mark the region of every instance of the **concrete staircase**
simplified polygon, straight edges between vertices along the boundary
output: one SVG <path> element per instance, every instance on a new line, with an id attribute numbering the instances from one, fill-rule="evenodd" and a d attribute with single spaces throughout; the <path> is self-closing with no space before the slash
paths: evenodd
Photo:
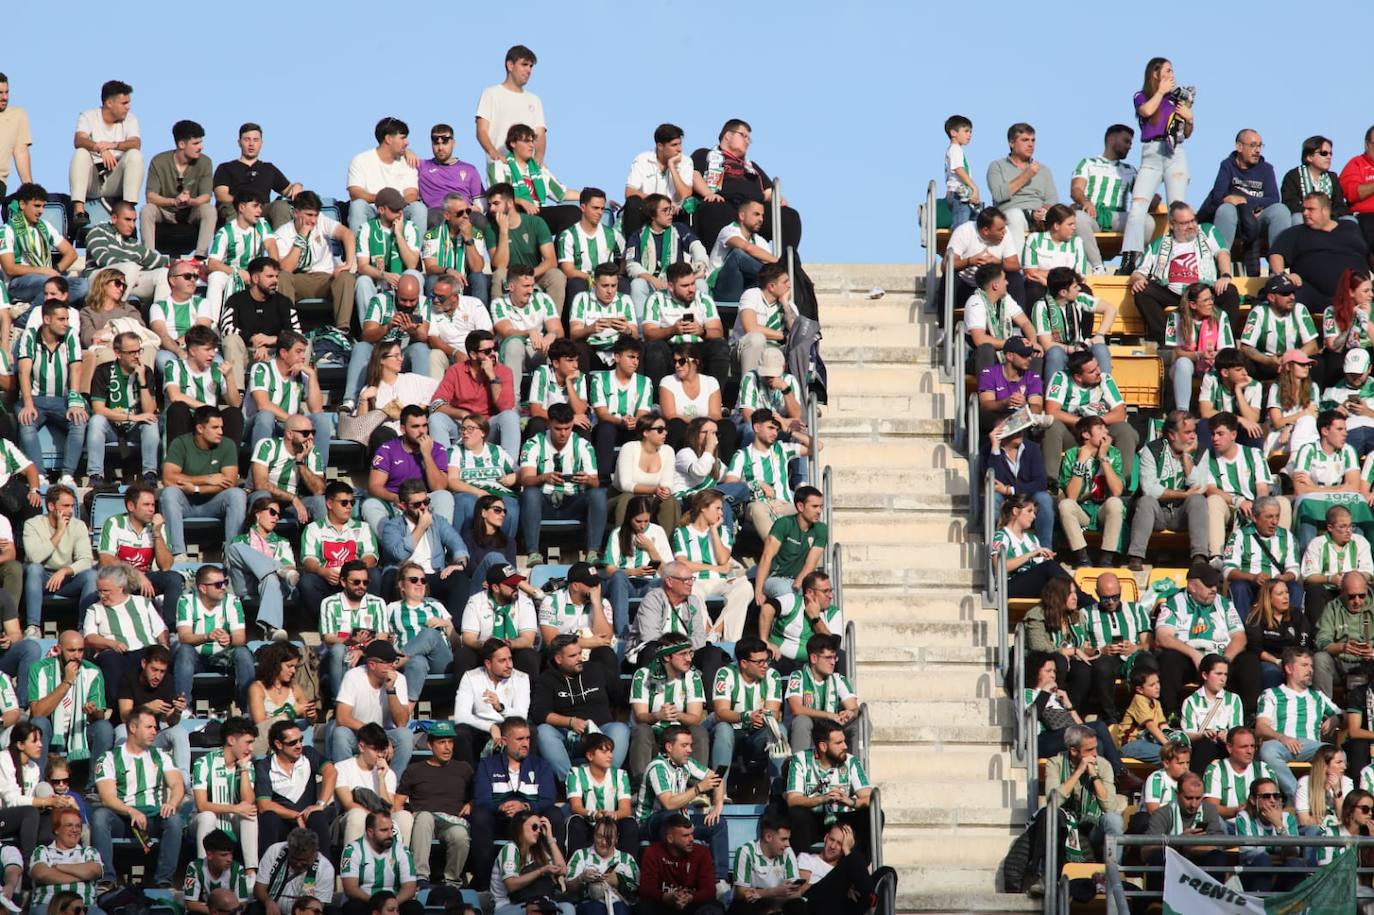
<path id="1" fill-rule="evenodd" d="M 871 707 L 875 724 L 871 775 L 882 790 L 886 818 L 884 861 L 900 872 L 898 913 L 1021 912 L 1036 910 L 1029 898 L 996 892 L 997 868 L 1021 825 L 1026 775 L 1010 765 L 1009 705 L 994 672 L 995 614 L 983 609 L 973 550 L 966 542 L 967 464 L 950 446 L 956 391 L 939 381 L 932 348 L 937 332 L 933 321 L 912 311 L 921 305 L 916 265 L 815 265 L 807 268 L 817 287 L 823 331 L 822 351 L 829 371 L 829 401 L 820 419 L 821 462 L 834 470 L 834 538 L 843 545 L 845 613 L 858 624 L 858 692 Z M 866 298 L 874 286 L 887 290 L 880 300 Z"/>

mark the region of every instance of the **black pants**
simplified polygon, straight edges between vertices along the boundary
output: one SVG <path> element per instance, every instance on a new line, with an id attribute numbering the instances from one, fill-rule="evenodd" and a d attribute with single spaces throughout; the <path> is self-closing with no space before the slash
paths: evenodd
<path id="1" fill-rule="evenodd" d="M 1349 738 L 1345 741 L 1342 748 L 1347 757 L 1347 767 L 1352 771 L 1361 771 L 1371 763 L 1371 741 L 1362 739 Z M 1351 768 L 1358 765 L 1359 768 Z"/>
<path id="2" fill-rule="evenodd" d="M 1200 776 L 1205 773 L 1207 766 L 1213 761 L 1226 758 L 1227 754 L 1226 748 L 1223 742 L 1206 739 L 1205 736 L 1191 742 L 1190 769 Z"/>
<path id="3" fill-rule="evenodd" d="M 701 354 L 700 373 L 713 376 L 721 384 L 730 376 L 730 356 L 729 347 L 724 339 L 714 338 L 704 340 L 696 344 Z M 665 339 L 645 342 L 641 373 L 649 377 L 656 391 L 662 378 L 672 372 L 672 344 Z"/>
<path id="4" fill-rule="evenodd" d="M 805 897 L 809 911 L 818 915 L 862 915 L 869 910 L 876 881 L 887 868 L 882 868 L 873 874 L 869 874 L 869 862 L 856 850 L 842 857 L 825 877 L 815 882 L 808 890 Z"/>
<path id="5" fill-rule="evenodd" d="M 773 910 L 773 899 L 761 899 L 753 903 L 748 902 L 741 896 L 737 894 L 727 911 L 727 915 L 763 915 Z M 785 915 L 804 915 L 808 911 L 806 901 L 801 897 L 784 901 L 781 910 Z"/>
<path id="6" fill-rule="evenodd" d="M 787 810 L 787 816 L 791 829 L 790 843 L 793 851 L 799 854 L 810 850 L 813 845 L 820 841 L 830 826 L 826 825 L 823 816 L 808 808 L 789 806 Z M 869 810 L 863 808 L 838 816 L 834 823 L 850 824 L 856 839 L 856 849 L 866 857 L 870 856 L 871 840 L 869 825 Z"/>
<path id="7" fill-rule="evenodd" d="M 497 808 L 480 807 L 474 806 L 469 819 L 471 830 L 471 849 L 467 866 L 473 877 L 472 887 L 480 892 L 488 888 L 492 865 L 496 855 L 496 840 L 509 838 L 510 819 Z M 549 821 L 555 839 L 562 839 L 566 833 L 564 815 L 559 807 L 553 806 L 543 814 Z"/>
<path id="8" fill-rule="evenodd" d="M 1171 291 L 1168 287 L 1150 281 L 1144 290 L 1134 294 L 1134 301 L 1146 325 L 1146 337 L 1160 344 L 1164 343 L 1165 329 L 1165 310 L 1179 305 L 1182 296 Z M 1225 292 L 1216 296 L 1216 307 L 1226 314 L 1232 325 L 1234 335 L 1238 340 L 1243 330 L 1243 322 L 1239 317 L 1239 296 L 1235 284 L 1229 284 Z"/>
<path id="9" fill-rule="evenodd" d="M 1169 649 L 1162 649 L 1158 654 L 1161 685 L 1160 700 L 1166 714 L 1178 713 L 1183 698 L 1185 684 L 1200 682 L 1200 676 L 1192 661 L 1182 653 Z M 1240 696 L 1247 719 L 1254 715 L 1262 680 L 1258 654 L 1251 652 L 1242 652 L 1230 661 L 1227 689 Z"/>
<path id="10" fill-rule="evenodd" d="M 1008 578 L 1008 596 L 1012 598 L 1028 598 L 1039 599 L 1044 586 L 1053 578 L 1073 578 L 1058 562 L 1046 561 L 1037 564 Z M 1080 607 L 1086 606 L 1082 603 L 1086 595 L 1079 593 Z M 1093 602 L 1089 597 L 1089 604 Z"/>
<path id="11" fill-rule="evenodd" d="M 728 418 L 723 418 L 717 424 L 717 436 L 718 440 L 717 455 L 723 463 L 728 463 L 731 457 L 738 448 L 739 440 L 738 427 Z M 667 421 L 667 442 L 675 452 L 687 446 L 689 422 L 679 417 Z"/>
<path id="12" fill-rule="evenodd" d="M 546 224 L 552 236 L 555 240 L 561 232 L 571 227 L 579 221 L 581 217 L 580 207 L 575 204 L 562 204 L 558 205 L 541 206 L 538 215 Z"/>
<path id="13" fill-rule="evenodd" d="M 168 406 L 165 411 L 166 423 L 166 439 L 169 443 L 180 435 L 193 431 L 193 411 L 185 403 L 177 402 Z M 226 441 L 239 442 L 244 441 L 244 419 L 240 408 L 222 407 L 219 412 L 224 424 L 224 435 Z"/>
<path id="14" fill-rule="evenodd" d="M 681 909 L 664 904 L 660 901 L 641 898 L 636 908 L 640 915 L 724 915 L 724 910 L 720 903 L 714 900 L 703 902 L 699 904 L 690 904 L 686 907 Z"/>
<path id="15" fill-rule="evenodd" d="M 39 821 L 39 809 L 29 805 L 0 809 L 0 838 L 5 838 L 17 845 L 26 862 L 37 844 Z"/>
<path id="16" fill-rule="evenodd" d="M 714 683 L 718 670 L 731 662 L 723 650 L 712 644 L 708 643 L 694 653 L 693 664 L 701 673 L 704 683 Z"/>
<path id="17" fill-rule="evenodd" d="M 295 819 L 287 820 L 274 813 L 259 814 L 257 819 L 259 831 L 259 855 L 264 854 L 271 845 L 284 840 L 289 832 L 297 826 Z M 317 835 L 320 849 L 329 849 L 331 840 L 330 835 L 332 824 L 336 811 L 331 802 L 322 810 L 317 810 L 307 818 L 306 827 Z M 283 803 L 280 798 L 276 798 L 276 803 Z M 302 803 L 301 809 L 310 805 Z"/>
<path id="18" fill-rule="evenodd" d="M 1102 654 L 1091 662 L 1091 690 L 1092 700 L 1091 707 L 1095 708 L 1101 717 L 1111 723 L 1119 722 L 1121 716 L 1115 700 L 1116 691 L 1115 680 L 1119 677 L 1125 661 L 1119 656 L 1115 655 Z"/>
<path id="19" fill-rule="evenodd" d="M 592 443 L 597 462 L 598 472 L 603 485 L 609 485 L 616 461 L 616 451 L 621 445 L 638 438 L 638 432 L 627 430 L 625 427 L 604 422 L 597 422 L 592 431 Z"/>
<path id="20" fill-rule="evenodd" d="M 1055 663 L 1058 683 L 1067 693 L 1074 708 L 1087 708 L 1093 683 L 1093 670 L 1089 664 L 1078 658 L 1071 659 L 1056 651 L 1051 655 Z"/>
<path id="21" fill-rule="evenodd" d="M 577 850 L 592 847 L 594 823 L 590 819 L 570 813 L 567 820 L 566 831 L 566 844 L 569 855 Z M 633 816 L 616 821 L 618 833 L 617 849 L 635 858 L 640 852 L 640 831 L 638 822 Z"/>
<path id="22" fill-rule="evenodd" d="M 1026 281 L 1022 272 L 1018 270 L 1006 273 L 1008 287 L 1007 292 L 1017 303 L 1034 303 L 1026 297 L 1027 293 Z M 976 291 L 976 287 L 964 281 L 956 274 L 952 279 L 956 283 L 954 295 L 954 304 L 956 309 L 962 306 Z M 942 275 L 936 287 L 936 294 L 933 301 L 937 325 L 943 328 L 944 320 L 944 284 L 951 279 Z M 1029 315 L 1029 306 L 1025 311 Z"/>

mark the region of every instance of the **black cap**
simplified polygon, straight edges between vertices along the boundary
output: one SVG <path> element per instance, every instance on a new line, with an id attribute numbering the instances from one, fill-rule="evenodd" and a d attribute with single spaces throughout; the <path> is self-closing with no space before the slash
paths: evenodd
<path id="1" fill-rule="evenodd" d="M 1296 294 L 1297 288 L 1287 276 L 1283 274 L 1271 275 L 1265 284 L 1262 290 L 1262 294 L 1291 295 Z"/>
<path id="2" fill-rule="evenodd" d="M 1221 572 L 1207 562 L 1196 562 L 1188 569 L 1187 580 L 1197 580 L 1207 587 L 1217 587 L 1221 582 Z"/>
<path id="3" fill-rule="evenodd" d="M 525 577 L 518 574 L 517 570 L 509 564 L 494 566 L 488 569 L 485 578 L 486 584 L 490 586 L 505 584 L 514 587 L 525 581 Z"/>
<path id="4" fill-rule="evenodd" d="M 580 561 L 572 564 L 567 574 L 567 581 L 591 587 L 600 584 L 600 579 L 593 567 L 588 563 Z"/>
<path id="5" fill-rule="evenodd" d="M 1022 336 L 1012 336 L 1003 343 L 1003 353 L 1011 353 L 1023 357 L 1031 357 L 1034 352 L 1029 343 Z"/>
<path id="6" fill-rule="evenodd" d="M 374 639 L 368 644 L 363 653 L 364 659 L 376 659 L 391 663 L 395 662 L 400 655 L 390 641 L 381 639 Z"/>

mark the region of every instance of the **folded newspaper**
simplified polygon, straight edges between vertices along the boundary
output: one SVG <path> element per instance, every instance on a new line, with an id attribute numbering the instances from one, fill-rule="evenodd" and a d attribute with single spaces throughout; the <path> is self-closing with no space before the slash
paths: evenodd
<path id="1" fill-rule="evenodd" d="M 1006 419 L 999 423 L 993 434 L 997 440 L 1004 439 L 1033 427 L 1040 425 L 1040 421 L 1037 415 L 1031 413 L 1029 406 L 1022 406 L 1009 415 Z"/>

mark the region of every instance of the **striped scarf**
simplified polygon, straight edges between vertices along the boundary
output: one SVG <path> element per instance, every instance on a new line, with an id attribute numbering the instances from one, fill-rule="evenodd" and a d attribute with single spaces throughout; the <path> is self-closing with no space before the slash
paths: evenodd
<path id="1" fill-rule="evenodd" d="M 1304 164 L 1297 168 L 1300 183 L 1301 197 L 1315 191 L 1323 193 L 1330 197 L 1333 189 L 1333 182 L 1329 171 L 1322 172 L 1320 176 L 1314 183 L 1311 178 L 1309 168 Z"/>
<path id="2" fill-rule="evenodd" d="M 547 182 L 538 163 L 535 159 L 530 159 L 526 164 L 524 172 L 512 154 L 506 159 L 510 172 L 511 182 L 517 186 L 522 185 L 528 190 L 532 201 L 537 204 L 542 204 L 548 193 Z"/>
<path id="3" fill-rule="evenodd" d="M 680 254 L 680 239 L 674 227 L 671 225 L 663 231 L 663 257 L 659 260 L 650 226 L 645 225 L 640 234 L 640 261 L 646 271 L 655 276 L 666 277 L 667 268 L 678 261 Z"/>

